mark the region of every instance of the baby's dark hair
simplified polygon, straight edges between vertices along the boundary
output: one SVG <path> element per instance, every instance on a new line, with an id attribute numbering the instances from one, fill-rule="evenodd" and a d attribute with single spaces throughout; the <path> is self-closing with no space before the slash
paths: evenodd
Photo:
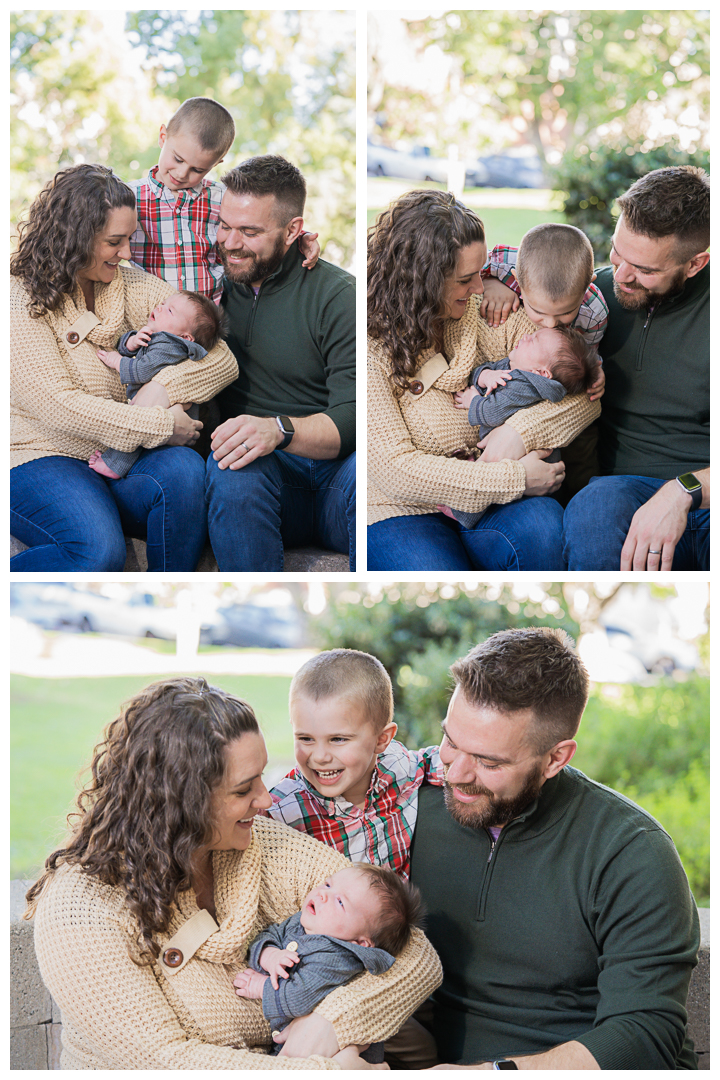
<path id="1" fill-rule="evenodd" d="M 596 349 L 581 332 L 571 327 L 559 326 L 554 329 L 559 331 L 563 338 L 552 366 L 552 377 L 561 383 L 570 395 L 579 394 L 586 391 L 596 380 L 599 374 L 600 364 Z"/>
<path id="2" fill-rule="evenodd" d="M 381 900 L 380 914 L 370 936 L 374 946 L 385 950 L 394 956 L 398 956 L 409 942 L 412 926 L 422 927 L 425 911 L 419 890 L 413 885 L 401 878 L 388 868 L 367 863 L 358 863 L 353 866 L 368 877 L 370 886 L 380 894 Z"/>
<path id="3" fill-rule="evenodd" d="M 193 336 L 195 341 L 208 352 L 222 339 L 226 336 L 226 318 L 223 310 L 208 297 L 200 293 L 191 291 L 184 291 L 179 294 L 191 301 L 195 309 L 195 320 L 193 326 Z"/>

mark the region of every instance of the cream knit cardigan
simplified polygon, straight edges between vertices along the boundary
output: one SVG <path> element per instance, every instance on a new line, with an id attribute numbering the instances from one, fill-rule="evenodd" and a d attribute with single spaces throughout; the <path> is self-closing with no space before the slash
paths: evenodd
<path id="1" fill-rule="evenodd" d="M 432 349 L 420 356 L 417 379 L 424 385 L 421 396 L 405 391 L 399 399 L 395 397 L 390 380 L 391 364 L 381 341 L 368 338 L 368 525 L 391 517 L 434 513 L 440 503 L 468 512 L 481 512 L 491 504 L 505 504 L 520 498 L 525 490 L 525 468 L 519 462 L 507 459 L 492 464 L 457 459 L 451 455 L 458 449 L 476 450 L 479 429 L 468 424 L 466 411 L 454 409 L 452 393 L 467 387 L 472 369 L 480 362 L 504 359 L 522 335 L 538 330 L 521 309 L 499 327 L 492 330 L 479 315 L 480 297 L 471 296 L 462 320 L 445 320 L 443 357 L 432 359 Z M 557 404 L 548 401 L 520 410 L 506 422 L 521 435 L 527 452 L 545 447 L 565 447 L 600 414 L 600 402 L 590 402 L 587 394 L 568 396 Z"/>
<path id="2" fill-rule="evenodd" d="M 245 965 L 249 942 L 263 929 L 297 911 L 309 890 L 349 863 L 338 851 L 273 819 L 257 817 L 250 845 L 244 852 L 217 852 L 213 854 L 214 894 L 219 927 L 183 968 L 169 978 L 156 963 L 139 967 L 128 956 L 128 947 L 137 932 L 120 887 L 108 887 L 75 866 L 63 865 L 46 884 L 35 908 L 35 946 L 43 979 L 61 1009 L 63 1025 L 62 1069 L 337 1069 L 333 1061 L 315 1055 L 306 1059 L 266 1056 L 272 1037 L 259 1001 L 237 998 L 231 981 Z M 331 993 L 315 1010 L 332 1023 L 340 1046 L 388 1039 L 442 981 L 440 960 L 421 932 L 414 929 L 410 943 L 385 975 L 364 974 Z M 194 892 L 181 893 L 165 942 L 198 910 Z"/>
<path id="3" fill-rule="evenodd" d="M 126 451 L 159 446 L 174 432 L 174 417 L 166 408 L 134 408 L 126 403 L 126 394 L 117 372 L 105 366 L 95 353 L 97 348 L 114 349 L 122 332 L 142 327 L 154 307 L 175 290 L 164 281 L 137 268 L 121 265 L 110 284 L 95 284 L 95 313 L 100 323 L 87 330 L 80 324 L 77 343 L 71 345 L 66 338 L 81 317 L 92 323 L 79 285 L 60 309 L 35 320 L 29 316 L 27 292 L 19 279 L 11 277 L 10 300 L 11 410 L 11 468 L 44 456 L 57 455 L 87 460 L 94 450 L 115 449 Z M 187 361 L 162 371 L 152 380 L 166 387 L 171 404 L 207 401 L 238 376 L 237 362 L 227 346 L 220 342 L 202 361 Z"/>

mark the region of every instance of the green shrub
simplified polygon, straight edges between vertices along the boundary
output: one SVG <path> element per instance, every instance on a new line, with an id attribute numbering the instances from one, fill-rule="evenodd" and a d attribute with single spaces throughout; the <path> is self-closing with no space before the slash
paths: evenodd
<path id="1" fill-rule="evenodd" d="M 563 211 L 567 222 L 583 230 L 589 238 L 594 248 L 596 265 L 607 264 L 609 254 L 610 242 L 617 218 L 612 212 L 615 200 L 629 188 L 636 179 L 655 169 L 672 165 L 695 165 L 709 170 L 709 152 L 700 150 L 691 156 L 669 145 L 664 145 L 644 153 L 634 145 L 618 146 L 599 145 L 581 154 L 567 155 L 553 173 L 553 186 L 564 193 Z"/>

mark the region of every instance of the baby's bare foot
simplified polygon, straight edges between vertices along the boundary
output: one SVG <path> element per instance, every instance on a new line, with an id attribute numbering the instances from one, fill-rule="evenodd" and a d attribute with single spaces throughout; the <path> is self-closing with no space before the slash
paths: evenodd
<path id="1" fill-rule="evenodd" d="M 102 455 L 100 451 L 95 451 L 91 456 L 88 463 L 90 468 L 109 479 L 118 479 L 120 478 L 119 474 L 115 473 L 106 465 L 102 459 Z"/>

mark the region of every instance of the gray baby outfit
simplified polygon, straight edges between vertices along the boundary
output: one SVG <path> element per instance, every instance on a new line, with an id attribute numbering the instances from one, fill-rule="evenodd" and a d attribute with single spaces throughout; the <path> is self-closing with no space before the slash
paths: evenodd
<path id="1" fill-rule="evenodd" d="M 505 386 L 499 387 L 485 396 L 474 397 L 467 412 L 470 425 L 479 427 L 479 442 L 495 428 L 501 425 L 519 409 L 537 404 L 543 400 L 558 402 L 568 393 L 559 381 L 528 371 L 514 370 Z M 470 379 L 472 385 L 476 385 L 479 374 L 485 369 L 500 370 L 509 369 L 509 358 L 491 363 L 484 363 L 473 369 Z M 465 512 L 453 509 L 453 513 L 460 524 L 469 529 L 475 526 L 484 512 L 476 513 Z M 560 459 L 559 451 L 555 450 L 546 461 L 556 461 Z"/>
<path id="2" fill-rule="evenodd" d="M 127 400 L 131 401 L 140 389 L 165 367 L 189 360 L 201 360 L 208 351 L 195 342 L 186 340 L 179 336 L 165 331 L 154 332 L 147 346 L 142 346 L 133 352 L 126 348 L 127 339 L 136 331 L 129 331 L 122 336 L 116 349 L 121 355 L 119 374 L 122 383 L 126 385 Z M 141 454 L 140 450 L 125 452 L 110 448 L 102 452 L 102 459 L 106 466 L 120 477 L 124 477 Z M 199 407 L 194 403 L 188 411 L 190 417 L 198 419 Z"/>

